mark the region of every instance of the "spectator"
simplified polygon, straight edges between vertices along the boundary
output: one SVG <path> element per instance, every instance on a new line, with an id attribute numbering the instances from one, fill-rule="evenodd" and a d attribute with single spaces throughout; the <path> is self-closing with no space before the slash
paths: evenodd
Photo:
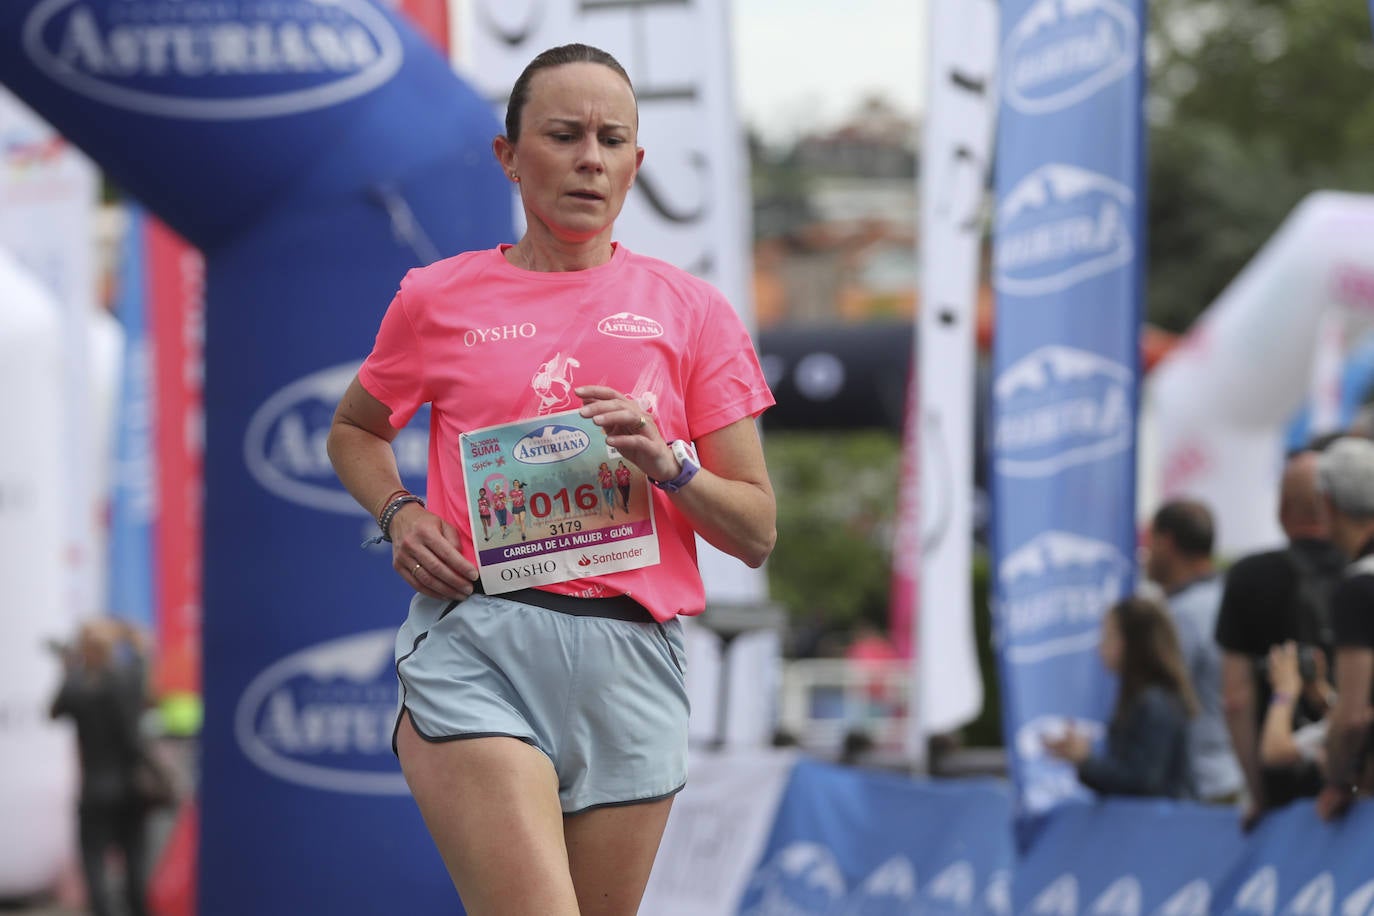
<path id="1" fill-rule="evenodd" d="M 1325 744 L 1329 723 L 1326 715 L 1335 697 L 1328 683 L 1322 653 L 1314 652 L 1303 659 L 1295 642 L 1289 641 L 1270 650 L 1267 671 L 1273 690 L 1260 737 L 1259 754 L 1261 765 L 1268 769 L 1290 768 L 1307 771 L 1303 778 L 1320 781 L 1325 773 Z M 1299 702 L 1317 712 L 1317 718 L 1295 725 L 1300 719 Z"/>
<path id="2" fill-rule="evenodd" d="M 1279 522 L 1289 543 L 1285 548 L 1255 554 L 1237 561 L 1226 576 L 1215 635 L 1221 650 L 1222 700 L 1233 749 L 1244 774 L 1249 797 L 1243 822 L 1248 829 L 1266 812 L 1299 798 L 1315 796 L 1321 785 L 1290 767 L 1264 769 L 1259 760 L 1259 732 L 1273 690 L 1264 672 L 1264 662 L 1272 648 L 1292 640 L 1330 658 L 1329 594 L 1341 577 L 1346 559 L 1330 541 L 1328 513 L 1317 485 L 1317 452 L 1307 449 L 1289 457 L 1282 473 L 1279 500 Z"/>
<path id="3" fill-rule="evenodd" d="M 1099 649 L 1104 666 L 1119 675 L 1118 697 L 1109 725 L 1105 752 L 1094 756 L 1088 736 L 1071 728 L 1064 736 L 1044 742 L 1049 754 L 1077 765 L 1080 781 L 1101 794 L 1186 798 L 1194 795 L 1189 754 L 1188 723 L 1198 708 L 1169 615 L 1158 603 L 1138 596 L 1120 601 L 1104 615 Z"/>
<path id="4" fill-rule="evenodd" d="M 862 620 L 856 628 L 853 638 L 844 653 L 852 673 L 866 701 L 864 722 L 896 715 L 905 694 L 893 676 L 895 664 L 901 660 L 900 652 L 885 633 L 872 623 Z"/>
<path id="5" fill-rule="evenodd" d="M 1163 590 L 1189 677 L 1200 708 L 1188 729 L 1194 787 L 1200 799 L 1208 803 L 1235 804 L 1241 799 L 1245 781 L 1230 743 L 1222 705 L 1220 650 L 1213 639 L 1222 593 L 1213 560 L 1214 524 L 1212 513 L 1205 504 L 1191 500 L 1173 500 L 1158 508 L 1151 524 L 1147 576 Z"/>
<path id="6" fill-rule="evenodd" d="M 1333 443 L 1318 459 L 1319 485 L 1329 511 L 1332 541 L 1353 560 L 1333 595 L 1331 611 L 1335 649 L 1336 699 L 1327 736 L 1326 783 L 1318 799 L 1318 812 L 1327 819 L 1338 816 L 1349 806 L 1361 782 L 1361 772 L 1368 760 L 1371 692 L 1374 687 L 1374 465 L 1374 441 L 1346 436 Z"/>
<path id="7" fill-rule="evenodd" d="M 75 647 L 59 647 L 66 670 L 64 680 L 50 710 L 53 718 L 71 717 L 75 723 L 81 771 L 78 821 L 82 868 L 93 916 L 110 916 L 115 913 L 106 879 L 106 854 L 115 847 L 122 855 L 125 910 L 129 916 L 147 916 L 146 890 L 148 808 L 139 797 L 136 772 L 144 749 L 138 723 L 145 705 L 145 666 L 142 639 L 132 627 L 114 619 L 97 619 L 82 626 Z"/>

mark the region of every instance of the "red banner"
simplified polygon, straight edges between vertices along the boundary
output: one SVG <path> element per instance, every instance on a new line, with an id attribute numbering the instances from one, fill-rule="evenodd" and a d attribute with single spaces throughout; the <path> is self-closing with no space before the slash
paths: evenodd
<path id="1" fill-rule="evenodd" d="M 201 655 L 203 454 L 203 407 L 204 265 L 202 255 L 159 221 L 150 217 L 146 220 L 149 311 L 153 335 L 156 420 L 154 425 L 159 510 L 155 540 L 158 605 L 156 619 L 159 656 L 156 685 L 159 695 L 201 692 Z"/>
<path id="2" fill-rule="evenodd" d="M 412 23 L 442 51 L 445 56 L 449 56 L 450 42 L 449 0 L 400 0 L 397 7 Z"/>

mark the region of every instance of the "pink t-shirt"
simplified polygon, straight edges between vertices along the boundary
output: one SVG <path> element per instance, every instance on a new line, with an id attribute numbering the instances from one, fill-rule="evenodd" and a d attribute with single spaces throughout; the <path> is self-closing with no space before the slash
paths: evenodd
<path id="1" fill-rule="evenodd" d="M 475 559 L 462 474 L 459 435 L 465 431 L 580 407 L 572 389 L 582 385 L 608 385 L 635 398 L 667 439 L 696 440 L 774 404 L 748 334 L 732 307 L 714 287 L 672 266 L 617 246 L 609 263 L 577 272 L 531 272 L 512 266 L 499 248 L 468 253 L 408 272 L 384 317 L 373 350 L 358 373 L 362 386 L 391 410 L 391 425 L 402 428 L 423 403 L 432 404 L 427 496 L 428 508 L 457 528 L 465 556 Z M 663 492 L 653 490 L 660 555 L 659 565 L 545 586 L 544 590 L 587 597 L 629 594 L 660 620 L 701 612 L 705 596 L 696 563 L 694 531 Z"/>

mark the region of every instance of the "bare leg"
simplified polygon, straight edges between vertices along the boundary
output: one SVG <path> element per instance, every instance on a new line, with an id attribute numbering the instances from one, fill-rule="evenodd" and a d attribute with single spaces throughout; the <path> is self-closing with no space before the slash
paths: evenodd
<path id="1" fill-rule="evenodd" d="M 556 779 L 551 763 L 540 751 L 517 739 L 502 737 L 463 739 L 431 744 L 417 735 L 406 713 L 399 729 L 398 750 L 403 773 L 469 916 L 578 916 L 576 895 L 569 872 Z"/>
<path id="2" fill-rule="evenodd" d="M 673 798 L 660 801 L 596 809 L 566 818 L 564 826 L 568 856 L 581 916 L 636 916 L 667 821 Z"/>

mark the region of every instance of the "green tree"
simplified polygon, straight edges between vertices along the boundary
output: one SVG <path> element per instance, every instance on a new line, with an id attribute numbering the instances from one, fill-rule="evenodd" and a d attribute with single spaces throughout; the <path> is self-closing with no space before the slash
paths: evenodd
<path id="1" fill-rule="evenodd" d="M 1154 323 L 1182 331 L 1218 295 L 1305 195 L 1319 189 L 1374 191 L 1374 43 L 1368 0 L 1153 0 L 1151 49 L 1148 315 Z"/>
<path id="2" fill-rule="evenodd" d="M 764 439 L 771 479 L 778 496 L 778 544 L 767 567 L 771 596 L 786 608 L 795 621 L 819 609 L 837 627 L 849 627 L 863 618 L 882 626 L 887 618 L 891 571 L 891 545 L 900 452 L 900 440 L 886 431 L 846 432 L 842 434 L 771 432 Z"/>

